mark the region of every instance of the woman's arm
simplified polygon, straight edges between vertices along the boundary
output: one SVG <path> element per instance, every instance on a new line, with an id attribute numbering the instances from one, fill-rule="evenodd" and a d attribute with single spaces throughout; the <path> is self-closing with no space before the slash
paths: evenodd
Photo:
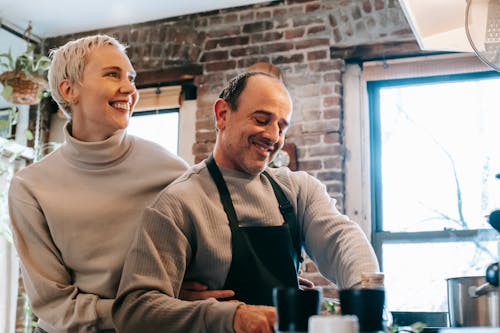
<path id="1" fill-rule="evenodd" d="M 112 328 L 111 311 L 112 299 L 100 299 L 97 295 L 82 293 L 72 281 L 71 274 L 65 265 L 60 252 L 54 241 L 42 210 L 26 188 L 20 184 L 19 180 L 14 178 L 10 185 L 9 198 L 9 211 L 15 245 L 20 259 L 24 285 L 34 313 L 41 321 L 44 328 L 51 332 L 70 331 L 77 332 L 90 332 L 99 329 Z"/>

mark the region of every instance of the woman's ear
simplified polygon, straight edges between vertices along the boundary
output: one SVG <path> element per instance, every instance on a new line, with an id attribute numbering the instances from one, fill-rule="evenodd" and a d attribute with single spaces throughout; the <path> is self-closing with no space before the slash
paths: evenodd
<path id="1" fill-rule="evenodd" d="M 223 99 L 220 98 L 215 101 L 214 106 L 214 113 L 216 125 L 216 127 L 219 131 L 224 129 L 226 125 L 227 117 L 228 113 L 232 112 L 231 111 L 231 110 L 228 103 Z"/>
<path id="2" fill-rule="evenodd" d="M 65 100 L 71 104 L 75 104 L 75 100 L 76 102 L 78 98 L 78 93 L 77 88 L 76 90 L 73 84 L 72 84 L 67 80 L 62 80 L 59 84 L 58 89 L 60 94 L 63 98 Z"/>

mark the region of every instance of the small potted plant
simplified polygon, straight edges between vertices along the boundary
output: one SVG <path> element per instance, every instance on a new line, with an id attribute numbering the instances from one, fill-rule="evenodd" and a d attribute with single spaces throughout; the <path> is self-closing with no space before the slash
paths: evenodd
<path id="1" fill-rule="evenodd" d="M 48 69 L 51 61 L 48 57 L 35 53 L 35 44 L 28 43 L 26 51 L 14 59 L 11 52 L 0 54 L 0 70 L 5 70 L 0 76 L 0 83 L 4 86 L 1 95 L 8 101 L 15 104 L 28 104 L 30 105 L 39 103 L 41 97 L 47 86 L 47 81 L 40 75 Z"/>

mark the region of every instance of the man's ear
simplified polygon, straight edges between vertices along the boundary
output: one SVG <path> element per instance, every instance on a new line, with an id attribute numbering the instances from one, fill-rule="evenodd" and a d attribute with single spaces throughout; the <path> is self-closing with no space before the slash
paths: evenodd
<path id="1" fill-rule="evenodd" d="M 215 101 L 214 106 L 214 113 L 216 125 L 216 127 L 219 131 L 224 129 L 226 125 L 227 117 L 228 113 L 231 112 L 229 105 L 224 99 L 219 98 Z"/>
<path id="2" fill-rule="evenodd" d="M 78 99 L 78 92 L 76 88 L 75 90 L 74 84 L 72 84 L 67 80 L 62 80 L 59 84 L 58 89 L 60 94 L 63 98 L 65 100 L 70 103 L 72 103 L 76 100 Z"/>

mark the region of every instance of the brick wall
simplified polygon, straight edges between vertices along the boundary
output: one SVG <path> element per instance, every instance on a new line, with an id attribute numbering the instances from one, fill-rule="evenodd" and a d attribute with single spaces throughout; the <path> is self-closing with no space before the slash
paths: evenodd
<path id="1" fill-rule="evenodd" d="M 330 47 L 347 48 L 358 45 L 388 43 L 396 41 L 414 41 L 413 36 L 397 0 L 287 0 L 191 15 L 133 25 L 100 30 L 99 32 L 112 35 L 130 46 L 129 55 L 136 70 L 141 74 L 195 64 L 201 66 L 203 74 L 195 76 L 195 83 L 198 89 L 196 124 L 196 142 L 193 148 L 196 161 L 200 161 L 211 152 L 215 139 L 215 134 L 212 116 L 212 104 L 227 80 L 254 63 L 262 61 L 274 64 L 281 70 L 294 102 L 292 125 L 287 135 L 287 142 L 295 143 L 297 147 L 298 168 L 304 170 L 320 179 L 326 185 L 331 196 L 337 199 L 339 209 L 343 211 L 344 179 L 343 112 L 342 107 L 342 75 L 345 65 L 344 59 L 331 57 Z M 309 260 L 304 265 L 305 276 L 320 285 L 327 285 Z M 48 48 L 60 45 L 69 39 L 98 32 L 93 31 L 80 34 L 55 38 L 45 41 Z M 325 296 L 335 296 L 332 288 L 326 287 Z"/>

